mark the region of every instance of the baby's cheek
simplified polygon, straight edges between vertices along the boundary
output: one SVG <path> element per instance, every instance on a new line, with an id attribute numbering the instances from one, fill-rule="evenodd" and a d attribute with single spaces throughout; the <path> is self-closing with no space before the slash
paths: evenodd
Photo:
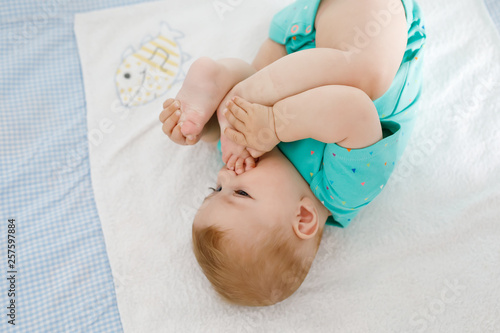
<path id="1" fill-rule="evenodd" d="M 211 212 L 213 210 L 209 201 L 207 201 L 202 204 L 198 210 L 194 218 L 193 223 L 193 228 L 196 228 L 207 227 L 210 225 L 210 221 L 212 220 L 210 211 Z"/>

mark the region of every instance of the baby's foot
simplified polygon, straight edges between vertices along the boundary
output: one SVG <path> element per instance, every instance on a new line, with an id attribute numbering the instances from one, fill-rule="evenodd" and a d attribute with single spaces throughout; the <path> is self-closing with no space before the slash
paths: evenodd
<path id="1" fill-rule="evenodd" d="M 221 130 L 220 137 L 222 156 L 223 161 L 226 165 L 229 170 L 234 170 L 236 159 L 240 156 L 245 156 L 244 152 L 246 151 L 245 147 L 234 142 L 227 138 L 228 137 L 224 134 L 224 130 L 221 123 Z"/>
<path id="2" fill-rule="evenodd" d="M 184 81 L 182 87 L 175 98 L 181 102 L 181 115 L 179 120 L 180 130 L 189 142 L 195 143 L 199 141 L 204 126 L 212 116 L 220 102 L 226 93 L 217 84 L 217 77 L 224 74 L 222 66 L 210 58 L 203 57 L 196 60 L 191 66 Z"/>
<path id="3" fill-rule="evenodd" d="M 181 113 L 180 106 L 180 102 L 171 98 L 165 101 L 163 105 L 164 109 L 159 116 L 160 121 L 163 123 L 162 129 L 165 134 L 174 142 L 181 145 L 191 145 L 195 143 L 185 137 L 180 131 L 179 120 Z"/>
<path id="4" fill-rule="evenodd" d="M 254 168 L 256 165 L 257 160 L 252 157 L 245 149 L 240 155 L 229 155 L 228 160 L 226 164 L 226 168 L 234 171 L 238 175 L 250 170 Z"/>
<path id="5" fill-rule="evenodd" d="M 228 162 L 231 156 L 236 156 L 234 157 L 240 156 L 245 149 L 245 147 L 234 142 L 228 139 L 224 133 L 226 128 L 231 126 L 228 121 L 225 117 L 222 112 L 226 107 L 226 102 L 230 96 L 229 93 L 220 104 L 217 110 L 217 116 L 220 128 L 220 137 L 222 156 L 223 161 L 229 169 Z"/>
<path id="6" fill-rule="evenodd" d="M 255 167 L 255 160 L 244 146 L 238 144 L 228 139 L 224 133 L 225 127 L 231 127 L 228 121 L 223 115 L 221 111 L 226 108 L 226 102 L 232 96 L 229 93 L 221 103 L 217 111 L 217 115 L 221 131 L 220 137 L 222 156 L 223 161 L 228 169 L 234 170 L 238 175 Z"/>

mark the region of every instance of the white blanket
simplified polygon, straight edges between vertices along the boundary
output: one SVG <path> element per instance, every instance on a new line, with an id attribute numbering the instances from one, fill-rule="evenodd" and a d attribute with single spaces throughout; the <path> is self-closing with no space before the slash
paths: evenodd
<path id="1" fill-rule="evenodd" d="M 265 38 L 272 15 L 290 1 L 233 1 L 171 0 L 76 15 L 75 28 L 82 65 L 87 103 L 91 170 L 94 192 L 115 282 L 117 300 L 125 332 L 500 332 L 500 78 L 500 39 L 481 0 L 421 0 L 428 34 L 425 61 L 425 86 L 419 119 L 409 146 L 384 191 L 345 229 L 327 227 L 316 259 L 306 280 L 292 297 L 272 307 L 252 308 L 230 306 L 220 301 L 199 268 L 191 249 L 191 226 L 193 217 L 222 163 L 216 149 L 204 143 L 189 147 L 174 145 L 162 132 L 158 117 L 163 100 L 175 95 L 190 64 L 199 56 L 238 57 L 251 61 Z M 162 66 L 155 54 L 148 61 L 132 55 L 150 42 L 147 36 L 158 42 L 160 31 L 179 55 L 169 69 L 170 75 L 151 80 L 152 89 L 129 93 L 129 103 L 120 100 L 120 89 L 127 89 L 123 70 L 146 69 L 146 75 L 163 74 L 153 69 Z"/>

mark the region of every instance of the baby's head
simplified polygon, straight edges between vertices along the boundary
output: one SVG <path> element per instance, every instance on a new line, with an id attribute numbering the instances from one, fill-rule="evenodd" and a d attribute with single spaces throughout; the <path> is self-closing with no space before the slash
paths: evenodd
<path id="1" fill-rule="evenodd" d="M 306 277 L 320 244 L 323 228 L 329 213 L 314 195 L 306 182 L 294 167 L 276 147 L 275 149 L 262 157 L 255 168 L 240 175 L 224 168 L 218 173 L 217 190 L 206 198 L 195 217 L 193 225 L 193 247 L 195 255 L 202 269 L 214 288 L 223 299 L 234 304 L 253 306 L 272 305 L 285 299 L 296 291 Z"/>

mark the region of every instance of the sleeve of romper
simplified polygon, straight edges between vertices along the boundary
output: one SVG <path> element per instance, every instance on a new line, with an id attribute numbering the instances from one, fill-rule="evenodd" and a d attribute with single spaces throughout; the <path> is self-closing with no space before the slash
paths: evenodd
<path id="1" fill-rule="evenodd" d="M 221 161 L 223 161 L 222 156 L 221 142 L 219 138 L 217 145 L 217 150 L 218 156 Z"/>
<path id="2" fill-rule="evenodd" d="M 217 150 L 221 153 L 222 153 L 221 146 L 221 142 L 219 138 L 217 146 Z"/>
<path id="3" fill-rule="evenodd" d="M 401 132 L 400 124 L 393 122 L 383 122 L 383 127 L 387 133 L 386 137 L 373 145 L 362 149 L 347 149 L 334 144 L 329 144 L 325 147 L 323 162 L 323 172 L 312 180 L 311 188 L 316 195 L 329 210 L 333 214 L 326 223 L 345 228 L 367 203 L 368 204 L 382 191 L 394 169 L 400 152 L 399 143 Z"/>

